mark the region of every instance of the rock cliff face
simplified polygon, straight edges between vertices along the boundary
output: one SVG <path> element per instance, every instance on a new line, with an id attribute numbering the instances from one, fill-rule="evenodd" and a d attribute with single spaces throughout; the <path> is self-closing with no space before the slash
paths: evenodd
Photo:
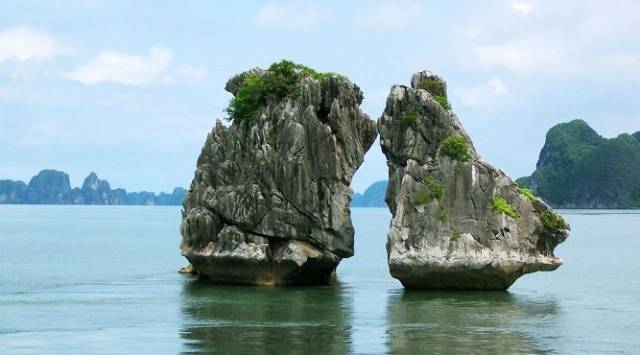
<path id="1" fill-rule="evenodd" d="M 273 82 L 280 75 L 277 66 L 294 64 L 281 61 L 267 70 L 256 69 L 234 76 L 225 87 L 235 96 L 236 108 L 253 85 L 267 85 L 265 94 L 258 92 L 256 106 L 242 112 L 255 112 L 254 116 L 240 116 L 228 128 L 219 121 L 207 138 L 198 161 L 194 179 L 184 203 L 181 252 L 201 276 L 216 282 L 271 285 L 312 284 L 328 283 L 340 260 L 353 255 L 353 230 L 349 207 L 352 192 L 349 187 L 352 177 L 376 136 L 375 124 L 358 108 L 363 98 L 359 88 L 341 76 L 333 75 L 305 74 L 311 70 L 300 66 L 280 77 L 295 81 L 287 83 L 290 91 L 280 95 L 271 95 L 268 85 L 283 86 Z"/>
<path id="2" fill-rule="evenodd" d="M 542 201 L 525 189 L 519 188 L 509 177 L 480 158 L 456 116 L 452 112 L 446 99 L 446 83 L 429 71 L 414 74 L 411 87 L 393 86 L 388 97 L 385 110 L 378 123 L 382 149 L 388 160 L 389 170 L 389 184 L 386 199 L 393 216 L 387 244 L 388 260 L 391 274 L 407 288 L 424 289 L 505 290 L 520 276 L 529 272 L 555 270 L 562 262 L 553 253 L 554 248 L 567 238 L 569 226 Z"/>

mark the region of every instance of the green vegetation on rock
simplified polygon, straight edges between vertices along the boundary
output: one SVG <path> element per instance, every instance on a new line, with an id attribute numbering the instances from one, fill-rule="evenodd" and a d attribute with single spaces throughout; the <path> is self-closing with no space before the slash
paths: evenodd
<path id="1" fill-rule="evenodd" d="M 546 210 L 538 214 L 546 230 L 553 233 L 567 228 L 567 224 L 562 217 L 551 211 Z"/>
<path id="2" fill-rule="evenodd" d="M 267 92 L 265 81 L 262 77 L 255 75 L 248 75 L 243 81 L 236 94 L 230 101 L 226 111 L 232 119 L 241 122 L 249 122 L 253 120 L 257 114 L 261 106 L 265 101 L 267 96 Z"/>
<path id="3" fill-rule="evenodd" d="M 316 71 L 303 65 L 286 60 L 282 60 L 271 65 L 264 75 L 250 74 L 244 78 L 237 91 L 225 110 L 231 120 L 248 124 L 255 119 L 261 107 L 270 101 L 277 101 L 289 96 L 297 96 L 299 93 L 299 80 L 303 77 L 310 77 L 316 80 L 323 81 L 331 77 L 336 76 L 341 77 L 340 75 L 329 72 L 324 73 Z"/>
<path id="4" fill-rule="evenodd" d="M 446 211 L 445 212 L 444 207 L 441 206 L 441 208 L 438 214 L 438 219 L 443 223 L 447 221 L 448 219 L 448 215 Z"/>
<path id="5" fill-rule="evenodd" d="M 580 119 L 554 126 L 547 134 L 545 143 L 540 153 L 536 171 L 529 177 L 518 179 L 518 184 L 529 189 L 554 207 L 587 208 L 629 208 L 640 207 L 640 131 L 633 135 L 623 134 L 611 139 L 603 138 L 585 122 Z"/>
<path id="6" fill-rule="evenodd" d="M 469 145 L 467 141 L 463 136 L 459 135 L 453 135 L 448 137 L 443 140 L 440 146 L 440 154 L 443 155 L 448 156 L 454 160 L 465 162 L 470 159 L 469 150 Z"/>
<path id="7" fill-rule="evenodd" d="M 419 82 L 416 86 L 417 89 L 425 90 L 434 96 L 441 96 L 445 94 L 446 90 L 445 83 L 442 81 L 437 80 L 430 78 L 432 79 L 424 79 Z"/>
<path id="8" fill-rule="evenodd" d="M 444 186 L 437 180 L 431 176 L 426 176 L 423 180 L 420 187 L 418 191 L 414 192 L 412 196 L 413 203 L 416 205 L 420 205 L 424 204 L 433 199 L 439 199 L 443 196 L 444 192 Z"/>
<path id="9" fill-rule="evenodd" d="M 451 241 L 456 242 L 461 238 L 461 235 L 459 233 L 455 232 L 454 232 L 451 237 Z"/>
<path id="10" fill-rule="evenodd" d="M 402 116 L 402 120 L 407 123 L 412 124 L 416 122 L 417 118 L 417 113 L 414 111 L 408 111 Z"/>
<path id="11" fill-rule="evenodd" d="M 451 109 L 451 105 L 449 104 L 448 100 L 445 96 L 437 95 L 433 95 L 434 100 L 438 102 L 445 110 L 449 110 Z"/>
<path id="12" fill-rule="evenodd" d="M 518 192 L 526 197 L 531 201 L 533 202 L 537 200 L 537 198 L 533 193 L 532 191 L 527 188 L 522 187 L 518 187 Z"/>
<path id="13" fill-rule="evenodd" d="M 512 206 L 503 198 L 499 196 L 495 196 L 491 198 L 491 210 L 495 212 L 504 214 L 512 218 L 516 219 L 520 219 L 520 214 L 513 210 Z"/>

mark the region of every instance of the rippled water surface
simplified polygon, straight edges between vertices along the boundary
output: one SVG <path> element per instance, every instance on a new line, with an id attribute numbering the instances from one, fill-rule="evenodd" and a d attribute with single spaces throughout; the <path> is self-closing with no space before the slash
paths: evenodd
<path id="1" fill-rule="evenodd" d="M 274 288 L 215 286 L 176 273 L 186 263 L 178 254 L 180 209 L 174 207 L 11 206 L 1 205 L 0 216 L 0 354 L 42 353 L 57 354 L 83 354 L 212 352 L 258 354 L 431 353 L 454 354 L 474 353 L 573 354 L 596 353 L 640 353 L 640 211 L 564 211 L 574 230 L 569 240 L 555 250 L 566 262 L 556 272 L 531 274 L 522 278 L 507 292 L 475 293 L 407 292 L 387 274 L 385 246 L 389 216 L 387 209 L 354 209 L 352 213 L 356 230 L 356 256 L 340 264 L 338 285 L 322 287 Z"/>

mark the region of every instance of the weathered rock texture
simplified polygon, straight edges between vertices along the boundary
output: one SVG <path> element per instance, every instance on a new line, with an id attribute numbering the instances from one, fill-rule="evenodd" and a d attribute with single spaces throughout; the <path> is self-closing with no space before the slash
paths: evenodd
<path id="1" fill-rule="evenodd" d="M 215 282 L 270 285 L 313 284 L 329 282 L 340 260 L 353 255 L 353 230 L 349 207 L 352 192 L 349 186 L 353 175 L 376 137 L 375 123 L 358 108 L 363 98 L 360 88 L 340 76 L 332 76 L 320 81 L 304 75 L 298 82 L 299 93 L 263 105 L 257 118 L 248 124 L 235 122 L 226 128 L 219 120 L 207 138 L 198 161 L 194 179 L 184 203 L 181 252 L 190 262 L 198 274 Z M 235 95 L 244 77 L 244 73 L 232 78 L 226 86 L 227 91 Z M 254 69 L 248 72 L 253 75 L 267 75 L 264 70 Z"/>
<path id="2" fill-rule="evenodd" d="M 393 216 L 387 242 L 388 260 L 391 274 L 408 289 L 505 290 L 521 275 L 532 272 L 555 270 L 561 263 L 561 259 L 553 255 L 553 249 L 567 237 L 569 227 L 541 200 L 520 189 L 509 177 L 480 158 L 455 114 L 440 103 L 446 95 L 446 84 L 438 77 L 427 71 L 414 74 L 411 87 L 393 86 L 387 99 L 386 108 L 378 123 L 382 149 L 388 160 L 389 170 L 389 184 L 386 199 Z M 443 140 L 451 136 L 462 138 L 467 142 L 466 159 L 455 159 L 443 153 Z M 500 197 L 513 211 L 511 217 L 495 207 Z M 429 195 L 428 183 L 442 187 L 441 196 L 436 192 Z"/>

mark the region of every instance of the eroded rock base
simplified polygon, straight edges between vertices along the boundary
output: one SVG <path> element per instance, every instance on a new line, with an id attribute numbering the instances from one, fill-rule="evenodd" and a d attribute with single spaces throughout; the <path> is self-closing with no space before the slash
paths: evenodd
<path id="1" fill-rule="evenodd" d="M 488 266 L 480 269 L 462 269 L 458 271 L 451 270 L 433 271 L 426 267 L 416 266 L 406 266 L 390 265 L 390 272 L 393 277 L 399 280 L 405 289 L 422 290 L 442 290 L 465 291 L 506 291 L 519 277 L 528 272 L 521 268 L 514 271 L 506 271 L 502 269 Z M 555 270 L 557 266 L 549 268 L 547 271 Z"/>
<path id="2" fill-rule="evenodd" d="M 323 285 L 330 284 L 335 278 L 335 272 L 337 265 L 329 260 L 313 260 L 300 267 L 292 261 L 279 263 L 273 262 L 266 262 L 248 263 L 244 260 L 228 258 L 215 259 L 209 258 L 204 258 L 199 261 L 199 276 L 203 279 L 217 283 L 229 284 L 275 286 L 316 285 Z"/>
<path id="3" fill-rule="evenodd" d="M 330 251 L 322 250 L 305 241 L 278 239 L 244 233 L 235 227 L 225 227 L 215 241 L 193 248 L 185 244 L 182 248 L 183 254 L 190 263 L 190 267 L 184 268 L 185 272 L 196 274 L 202 278 L 217 283 L 234 284 L 280 286 L 305 285 L 321 285 L 331 283 L 335 276 L 335 270 L 341 259 Z"/>

